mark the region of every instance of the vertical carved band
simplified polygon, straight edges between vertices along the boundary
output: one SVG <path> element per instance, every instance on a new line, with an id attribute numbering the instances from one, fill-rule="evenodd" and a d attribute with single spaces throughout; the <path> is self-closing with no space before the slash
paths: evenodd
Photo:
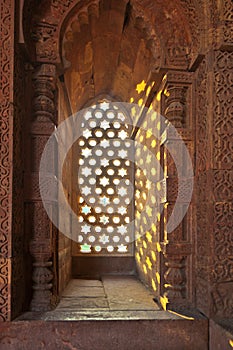
<path id="1" fill-rule="evenodd" d="M 13 119 L 13 71 L 14 49 L 14 1 L 10 0 L 2 0 L 0 7 L 0 36 L 1 40 L 0 63 L 0 142 L 1 146 L 0 159 L 0 321 L 9 321 L 11 316 L 10 311 L 11 290 L 10 286 L 11 266 L 11 250 L 10 252 L 11 236 L 12 190 L 12 169 L 11 165 L 12 157 L 12 137 L 13 127 L 11 123 Z"/>
<path id="2" fill-rule="evenodd" d="M 190 280 L 190 269 L 188 256 L 192 253 L 192 247 L 190 239 L 190 209 L 184 217 L 181 213 L 185 213 L 188 203 L 185 195 L 189 187 L 189 181 L 188 174 L 190 169 L 186 169 L 187 164 L 183 152 L 184 142 L 191 151 L 193 150 L 191 133 L 192 121 L 187 115 L 192 115 L 191 106 L 192 75 L 181 72 L 175 72 L 169 71 L 163 89 L 162 110 L 165 116 L 168 120 L 177 130 L 183 140 L 182 141 L 167 128 L 165 135 L 162 139 L 163 146 L 163 161 L 166 186 L 166 195 L 164 211 L 164 232 L 161 237 L 165 240 L 161 242 L 162 250 L 162 259 L 163 265 L 162 269 L 164 272 L 162 280 L 163 286 L 163 296 L 162 300 L 166 305 L 167 308 L 187 304 L 190 298 L 190 290 L 192 284 Z M 174 209 L 176 206 L 176 211 L 184 220 L 171 232 L 167 232 L 167 226 Z M 174 151 L 172 157 L 168 150 L 169 147 Z M 182 177 L 178 179 L 177 167 Z M 175 156 L 176 162 L 174 162 L 173 156 Z"/>
<path id="3" fill-rule="evenodd" d="M 56 67 L 51 64 L 43 64 L 36 69 L 33 75 L 34 96 L 33 101 L 33 117 L 31 131 L 31 137 L 32 153 L 30 168 L 30 177 L 33 181 L 31 188 L 29 202 L 30 212 L 32 223 L 32 240 L 30 244 L 30 251 L 33 258 L 33 297 L 31 303 L 31 311 L 45 311 L 51 309 L 51 304 L 52 292 L 51 294 L 53 276 L 52 265 L 52 253 L 53 249 L 52 244 L 53 227 L 43 207 L 38 188 L 39 170 L 40 159 L 45 145 L 53 129 L 54 124 L 56 124 L 56 80 Z"/>

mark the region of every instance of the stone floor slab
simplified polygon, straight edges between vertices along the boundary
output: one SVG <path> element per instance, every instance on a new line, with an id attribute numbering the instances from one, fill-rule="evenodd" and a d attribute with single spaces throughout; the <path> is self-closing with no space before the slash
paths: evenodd
<path id="1" fill-rule="evenodd" d="M 108 299 L 110 310 L 159 310 L 158 306 L 153 300 L 153 294 L 139 281 L 135 277 L 127 276 L 107 276 L 102 278 L 103 283 L 106 295 Z"/>
<path id="2" fill-rule="evenodd" d="M 106 298 L 87 298 L 83 297 L 85 298 L 62 298 L 56 310 L 63 311 L 78 311 L 81 309 L 101 309 L 105 308 L 108 309 L 109 307 L 108 302 Z"/>
<path id="3" fill-rule="evenodd" d="M 67 287 L 69 286 L 74 287 L 102 287 L 103 285 L 101 281 L 96 279 L 71 279 Z"/>
<path id="4" fill-rule="evenodd" d="M 74 285 L 71 286 L 67 286 L 69 287 L 63 292 L 62 297 L 67 297 L 74 298 L 81 297 L 92 298 L 101 297 L 105 297 L 104 287 L 77 287 Z"/>

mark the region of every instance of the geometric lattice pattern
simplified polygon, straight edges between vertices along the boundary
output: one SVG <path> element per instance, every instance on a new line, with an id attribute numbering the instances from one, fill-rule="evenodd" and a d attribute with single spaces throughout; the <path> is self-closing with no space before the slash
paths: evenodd
<path id="1" fill-rule="evenodd" d="M 130 130 L 131 126 L 128 123 L 127 115 L 121 111 L 118 107 L 106 102 L 104 102 L 99 105 L 90 107 L 84 114 L 81 124 L 81 136 L 78 140 L 79 152 L 78 182 L 79 186 L 78 201 L 78 218 L 80 225 L 80 229 L 78 240 L 80 253 L 119 254 L 128 254 L 130 244 L 133 240 L 133 231 L 130 224 L 132 220 L 133 191 L 132 176 L 133 172 L 132 151 L 132 143 L 129 138 Z"/>

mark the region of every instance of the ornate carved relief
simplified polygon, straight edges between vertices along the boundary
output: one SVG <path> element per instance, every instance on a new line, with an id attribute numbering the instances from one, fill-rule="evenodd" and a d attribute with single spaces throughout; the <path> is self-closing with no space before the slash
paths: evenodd
<path id="1" fill-rule="evenodd" d="M 214 263 L 213 278 L 215 282 L 224 282 L 233 281 L 233 259 L 232 261 L 233 253 L 233 247 L 232 243 L 233 237 L 233 206 L 231 202 L 216 203 L 214 209 L 214 235 L 215 239 L 214 244 Z"/>
<path id="2" fill-rule="evenodd" d="M 33 272 L 32 276 L 33 282 L 33 296 L 31 304 L 31 310 L 36 311 L 43 311 L 51 309 L 52 295 L 52 281 L 54 275 L 52 271 L 53 265 L 52 261 L 53 249 L 52 244 L 55 232 L 40 199 L 39 193 L 38 176 L 40 160 L 45 144 L 49 137 L 50 125 L 57 122 L 56 103 L 56 94 L 55 90 L 56 82 L 56 70 L 54 65 L 44 64 L 37 68 L 33 76 L 34 94 L 33 103 L 34 117 L 32 122 L 33 126 L 31 130 L 32 156 L 30 167 L 32 177 L 31 190 L 28 196 L 30 198 L 29 211 L 28 215 L 30 215 L 32 226 L 32 240 L 30 244 L 30 251 L 34 260 L 33 265 Z M 36 123 L 39 126 L 45 124 L 48 128 L 47 134 L 40 135 L 40 127 L 35 128 Z M 49 168 L 54 166 L 54 156 L 48 167 Z M 51 211 L 53 209 L 51 204 Z"/>
<path id="3" fill-rule="evenodd" d="M 218 22 L 216 24 L 216 40 L 215 47 L 218 49 L 224 49 L 232 51 L 233 41 L 233 4 L 231 0 L 223 0 L 218 2 L 218 9 L 216 9 L 216 17 L 218 18 Z"/>
<path id="4" fill-rule="evenodd" d="M 160 17 L 151 18 L 151 13 L 162 13 L 167 12 L 162 8 L 155 11 L 151 11 L 145 15 L 145 9 L 148 5 L 143 5 L 143 10 L 137 0 L 132 4 L 135 11 L 135 19 L 141 18 L 144 22 L 146 16 L 148 17 L 145 31 L 143 27 L 143 35 L 148 42 L 148 34 L 150 37 L 149 44 L 155 58 L 155 65 L 154 69 L 158 69 L 161 64 L 161 49 L 158 37 L 165 42 L 163 46 L 167 48 L 166 57 L 166 65 L 169 66 L 179 67 L 180 69 L 187 68 L 190 62 L 190 53 L 193 58 L 199 47 L 199 22 L 197 20 L 197 9 L 191 0 L 186 0 L 183 8 L 175 5 L 175 9 L 169 9 L 175 13 L 185 12 L 181 14 L 185 24 L 181 30 L 177 23 L 180 23 L 180 17 L 174 19 L 174 23 L 170 21 L 167 26 L 167 13 L 163 21 Z M 42 62 L 59 62 L 59 33 L 55 30 L 58 30 L 58 24 L 69 12 L 71 7 L 75 5 L 75 1 L 71 0 L 64 2 L 60 0 L 52 0 L 47 6 L 47 15 L 42 16 L 44 22 L 37 20 L 41 4 L 39 5 L 33 20 L 35 27 L 33 30 L 33 36 L 36 40 L 36 52 L 38 60 Z M 85 5 L 85 9 L 89 6 L 97 3 L 90 1 Z M 156 27 L 150 24 L 151 28 L 147 28 L 150 23 L 157 23 Z M 45 13 L 46 4 L 44 3 L 43 14 Z M 186 32 L 184 36 L 182 30 Z M 193 41 L 191 46 L 191 39 Z"/>
<path id="5" fill-rule="evenodd" d="M 56 70 L 54 65 L 48 65 L 44 64 L 36 71 L 33 77 L 34 91 L 33 107 L 35 120 L 38 122 L 48 122 L 52 121 L 56 126 L 57 120 L 57 115 L 55 105 L 55 74 Z"/>
<path id="6" fill-rule="evenodd" d="M 213 190 L 214 198 L 216 202 L 224 201 L 228 201 L 231 202 L 232 200 L 233 186 L 233 171 L 231 170 L 217 170 L 213 171 Z"/>
<path id="7" fill-rule="evenodd" d="M 162 98 L 163 102 L 163 108 L 162 112 L 171 123 L 177 128 L 192 128 L 192 112 L 191 108 L 192 102 L 192 73 L 190 73 L 179 71 L 175 72 L 171 71 L 168 71 L 165 77 L 163 84 L 164 93 Z M 182 133 L 181 137 L 186 138 Z"/>
<path id="8" fill-rule="evenodd" d="M 204 29 L 203 26 L 204 25 L 203 21 L 201 17 L 202 15 L 200 9 L 200 7 L 196 4 L 198 3 L 191 0 L 180 0 L 181 4 L 183 5 L 183 9 L 188 19 L 192 38 L 192 47 L 191 56 L 193 60 L 197 57 L 196 56 L 200 51 L 201 42 L 200 31 Z"/>
<path id="9" fill-rule="evenodd" d="M 178 177 L 168 177 L 167 180 L 167 201 L 169 202 L 173 202 L 177 201 L 178 188 L 179 190 L 179 197 L 178 202 L 181 203 L 186 203 L 187 201 L 187 196 L 190 192 L 190 179 L 188 178 L 179 178 L 179 182 L 177 178 Z"/>
<path id="10" fill-rule="evenodd" d="M 10 278 L 11 260 L 7 258 L 11 256 L 10 246 L 11 240 L 11 207 L 12 171 L 11 167 L 12 155 L 12 126 L 11 122 L 13 119 L 13 48 L 14 24 L 14 2 L 10 0 L 2 0 L 0 7 L 0 35 L 1 41 L 0 64 L 0 142 L 1 146 L 0 159 L 0 260 L 0 321 L 6 321 L 10 320 Z"/>
<path id="11" fill-rule="evenodd" d="M 212 291 L 213 305 L 213 309 L 216 316 L 223 317 L 232 317 L 233 315 L 233 301 L 232 294 L 233 286 L 233 282 L 228 282 L 230 283 L 221 283 L 215 286 L 213 293 Z"/>
<path id="12" fill-rule="evenodd" d="M 198 307 L 208 315 L 224 315 L 228 317 L 231 313 L 227 308 L 231 306 L 232 301 L 228 291 L 233 279 L 232 272 L 233 268 L 232 261 L 232 193 L 232 132 L 233 126 L 232 121 L 231 100 L 232 92 L 232 53 L 225 51 L 215 51 L 213 54 L 214 59 L 213 66 L 213 86 L 212 81 L 208 72 L 205 60 L 201 63 L 197 77 L 197 144 L 197 258 L 197 271 L 198 281 L 202 280 L 202 284 L 209 294 L 208 304 L 203 298 L 205 292 L 200 288 L 198 288 L 197 299 Z M 213 100 L 213 114 L 211 109 Z M 213 134 L 211 135 L 211 128 L 213 128 Z M 223 293 L 224 288 L 227 290 Z"/>
<path id="13" fill-rule="evenodd" d="M 231 0 L 222 0 L 223 10 L 223 18 L 224 20 L 233 21 L 233 5 Z"/>
<path id="14" fill-rule="evenodd" d="M 197 75 L 196 85 L 197 87 L 197 97 L 196 101 L 197 105 L 196 124 L 196 147 L 197 151 L 196 164 L 196 169 L 197 173 L 204 171 L 206 168 L 208 163 L 207 158 L 208 160 L 209 136 L 207 120 L 208 101 L 207 94 L 207 66 L 205 58 L 200 65 Z"/>
<path id="15" fill-rule="evenodd" d="M 52 0 L 51 3 L 51 11 L 54 16 L 62 16 L 72 5 L 72 4 L 76 2 L 73 0 L 66 0 L 65 2 L 62 0 Z"/>
<path id="16" fill-rule="evenodd" d="M 32 38 L 36 44 L 36 55 L 39 61 L 48 61 L 57 62 L 59 61 L 58 48 L 58 43 L 57 36 L 58 38 L 57 29 L 57 24 L 52 23 L 39 22 L 41 23 L 36 23 L 32 31 Z"/>
<path id="17" fill-rule="evenodd" d="M 10 290 L 9 279 L 11 262 L 10 259 L 0 256 L 0 322 L 3 321 L 9 321 L 10 319 L 10 311 L 9 298 Z"/>
<path id="18" fill-rule="evenodd" d="M 185 273 L 185 259 L 181 256 L 171 256 L 165 255 L 165 258 L 167 258 L 167 262 L 166 260 L 165 265 L 167 268 L 167 270 L 164 275 L 165 283 L 164 287 L 166 291 L 165 294 L 169 301 L 176 302 L 176 299 L 180 300 L 184 298 L 185 296 L 186 288 L 185 284 L 186 280 Z"/>
<path id="19" fill-rule="evenodd" d="M 177 202 L 178 189 L 177 168 L 182 171 L 183 177 L 179 179 L 179 204 L 176 203 L 176 213 L 181 216 L 187 206 L 187 192 L 190 188 L 190 179 L 186 178 L 187 170 L 184 165 L 184 156 L 179 138 L 172 132 L 171 128 L 167 127 L 162 138 L 164 146 L 164 159 L 162 163 L 164 164 L 167 193 L 164 211 L 164 241 L 160 243 L 163 247 L 163 264 L 162 269 L 164 272 L 162 280 L 164 287 L 164 296 L 168 303 L 168 307 L 186 304 L 192 299 L 191 283 L 190 262 L 189 256 L 192 252 L 191 236 L 191 230 L 192 210 L 190 209 L 181 222 L 172 232 L 167 232 L 167 222 L 171 222 L 170 216 L 173 211 L 176 200 Z M 180 135 L 191 153 L 191 158 L 193 157 L 192 130 L 185 129 L 185 127 L 192 128 L 192 92 L 192 76 L 181 72 L 174 72 L 170 71 L 166 74 L 166 78 L 163 83 L 162 106 L 163 113 L 166 117 L 179 131 Z M 166 143 L 173 152 L 173 157 L 172 157 L 167 148 Z M 176 165 L 173 158 L 175 153 L 176 155 Z"/>
<path id="20" fill-rule="evenodd" d="M 233 87 L 233 52 L 221 51 L 217 51 L 215 54 L 214 77 L 214 89 L 215 93 L 214 102 L 214 131 L 215 129 L 214 138 L 214 163 L 216 168 L 221 169 L 233 169 L 233 145 L 232 141 L 233 133 L 232 105 Z"/>
<path id="21" fill-rule="evenodd" d="M 185 121 L 185 114 L 186 92 L 186 88 L 181 86 L 168 86 L 166 92 L 167 96 L 166 103 L 165 115 L 168 120 L 177 128 L 181 128 L 184 125 Z"/>

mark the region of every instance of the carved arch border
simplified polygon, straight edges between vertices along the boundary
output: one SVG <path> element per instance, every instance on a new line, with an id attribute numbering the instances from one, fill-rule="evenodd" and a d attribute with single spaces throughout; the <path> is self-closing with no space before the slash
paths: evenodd
<path id="1" fill-rule="evenodd" d="M 33 6 L 33 0 L 25 1 L 23 11 L 23 29 L 25 45 L 28 49 L 32 61 L 47 63 L 61 64 L 61 39 L 71 16 L 75 13 L 87 11 L 87 9 L 94 5 L 98 6 L 103 0 L 89 0 L 85 1 L 69 0 L 65 2 L 60 0 L 49 0 L 51 1 L 42 0 L 37 7 Z M 197 12 L 203 8 L 202 0 L 181 0 L 177 5 L 177 11 L 181 11 L 181 16 L 189 22 L 191 17 L 189 32 L 185 32 L 182 24 L 178 30 L 181 37 L 191 37 L 189 41 L 189 48 L 187 54 L 183 53 L 182 62 L 186 64 L 185 69 L 188 69 L 190 64 L 194 61 L 196 56 L 202 51 L 201 44 L 198 40 L 199 33 L 205 26 L 203 16 L 200 17 Z M 164 43 L 170 40 L 161 36 L 161 30 L 165 29 L 164 24 L 159 32 L 151 19 L 142 14 L 142 9 L 138 4 L 137 0 L 133 0 L 133 6 L 139 24 L 146 35 L 148 41 L 152 39 L 151 30 L 153 29 L 157 38 L 159 39 L 159 45 L 165 56 L 170 54 L 166 52 Z M 163 61 L 160 65 L 164 65 L 167 60 L 169 65 L 169 58 L 163 57 Z M 173 46 L 170 55 L 177 44 L 175 41 Z M 196 23 L 198 18 L 200 23 Z M 176 65 L 176 63 L 170 63 Z"/>

